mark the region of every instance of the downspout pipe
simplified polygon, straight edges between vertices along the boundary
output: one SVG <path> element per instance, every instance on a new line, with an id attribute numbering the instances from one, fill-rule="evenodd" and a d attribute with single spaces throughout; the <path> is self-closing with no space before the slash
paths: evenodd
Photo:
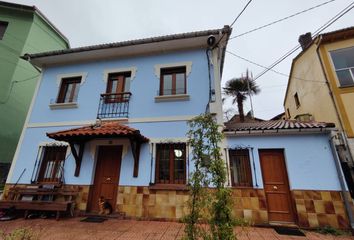
<path id="1" fill-rule="evenodd" d="M 319 50 L 322 40 L 322 35 L 320 35 L 319 38 L 319 40 L 317 44 L 316 51 L 321 67 L 323 73 L 325 78 L 325 82 L 328 88 L 330 97 L 334 106 L 336 114 L 337 117 L 340 125 L 341 131 L 343 133 L 344 133 L 343 139 L 346 149 L 348 149 L 349 153 L 350 162 L 353 163 L 354 163 L 352 155 L 353 154 L 350 149 L 348 143 L 346 134 L 344 132 L 344 125 L 343 124 L 340 115 L 336 106 L 336 104 L 328 79 L 322 59 L 320 55 Z"/>
<path id="2" fill-rule="evenodd" d="M 335 165 L 337 173 L 341 188 L 341 190 L 345 206 L 346 211 L 348 216 L 351 230 L 352 234 L 354 233 L 354 218 L 350 203 L 350 201 L 352 200 L 348 199 L 349 191 L 346 190 L 345 180 L 342 172 L 339 158 L 336 150 L 335 145 L 333 141 L 333 136 L 330 136 L 329 142 Z"/>

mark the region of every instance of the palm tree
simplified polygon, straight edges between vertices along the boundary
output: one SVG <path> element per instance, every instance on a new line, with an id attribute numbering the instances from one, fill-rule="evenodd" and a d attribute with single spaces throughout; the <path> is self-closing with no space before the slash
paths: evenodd
<path id="1" fill-rule="evenodd" d="M 248 73 L 247 71 L 246 77 L 237 78 L 233 78 L 227 81 L 224 90 L 225 94 L 233 97 L 233 104 L 237 103 L 240 120 L 242 122 L 244 122 L 244 118 L 243 101 L 247 100 L 247 95 L 255 95 L 259 93 L 260 92 L 260 88 L 259 87 L 253 79 L 249 77 Z"/>

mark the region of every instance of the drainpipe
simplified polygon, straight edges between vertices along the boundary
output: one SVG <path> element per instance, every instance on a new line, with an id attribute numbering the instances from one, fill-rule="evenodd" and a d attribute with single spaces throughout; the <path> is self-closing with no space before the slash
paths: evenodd
<path id="1" fill-rule="evenodd" d="M 330 97 L 333 103 L 335 110 L 337 118 L 338 118 L 341 129 L 342 134 L 344 132 L 344 130 L 344 126 L 340 117 L 340 115 L 336 106 L 336 104 L 328 79 L 327 74 L 325 70 L 323 62 L 320 55 L 319 50 L 321 43 L 322 39 L 322 35 L 319 36 L 319 42 L 318 40 L 316 51 L 321 67 L 323 73 L 325 78 L 325 82 L 328 88 Z M 342 136 L 346 150 L 347 148 L 349 152 L 349 159 L 351 163 L 354 163 L 352 155 L 353 154 L 350 149 L 348 143 L 346 134 L 344 133 L 344 137 L 343 134 Z"/>
<path id="2" fill-rule="evenodd" d="M 333 139 L 334 136 L 330 136 L 329 143 L 331 148 L 334 161 L 337 173 L 341 188 L 341 190 L 345 206 L 348 217 L 349 218 L 350 226 L 353 235 L 354 231 L 354 220 L 353 213 L 351 208 L 350 199 L 348 199 L 349 191 L 346 191 L 346 189 L 345 180 L 341 169 L 340 162 L 335 146 Z"/>

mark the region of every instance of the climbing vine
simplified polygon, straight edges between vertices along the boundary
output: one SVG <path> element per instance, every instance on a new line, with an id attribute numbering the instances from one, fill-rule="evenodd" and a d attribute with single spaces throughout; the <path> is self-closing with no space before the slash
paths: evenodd
<path id="1" fill-rule="evenodd" d="M 219 145 L 222 140 L 223 136 L 218 126 L 210 114 L 204 114 L 192 119 L 189 123 L 188 142 L 192 150 L 192 160 L 194 164 L 194 169 L 189 179 L 190 191 L 190 199 L 188 203 L 189 209 L 189 214 L 183 219 L 186 225 L 185 230 L 185 238 L 191 240 L 200 239 L 227 240 L 236 238 L 233 232 L 233 227 L 235 226 L 235 222 L 232 216 L 232 207 L 231 190 L 225 187 L 227 176 L 225 164 L 221 156 L 221 151 Z M 209 227 L 201 227 L 205 223 L 209 223 Z M 208 186 L 214 187 L 209 190 Z"/>

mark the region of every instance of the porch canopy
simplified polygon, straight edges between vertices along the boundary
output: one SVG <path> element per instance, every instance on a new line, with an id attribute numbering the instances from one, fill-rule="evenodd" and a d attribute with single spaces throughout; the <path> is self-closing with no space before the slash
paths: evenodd
<path id="1" fill-rule="evenodd" d="M 76 128 L 49 133 L 45 134 L 50 138 L 60 141 L 64 141 L 69 143 L 73 155 L 76 163 L 75 176 L 79 176 L 84 149 L 85 144 L 86 142 L 94 139 L 113 138 L 122 138 L 129 139 L 131 146 L 132 152 L 134 159 L 134 169 L 133 176 L 136 177 L 138 176 L 138 172 L 140 151 L 141 144 L 149 141 L 149 139 L 144 136 L 140 134 L 140 131 L 122 124 L 117 121 L 97 121 L 96 124 L 84 126 Z M 75 146 L 76 144 L 78 147 L 78 152 Z"/>

